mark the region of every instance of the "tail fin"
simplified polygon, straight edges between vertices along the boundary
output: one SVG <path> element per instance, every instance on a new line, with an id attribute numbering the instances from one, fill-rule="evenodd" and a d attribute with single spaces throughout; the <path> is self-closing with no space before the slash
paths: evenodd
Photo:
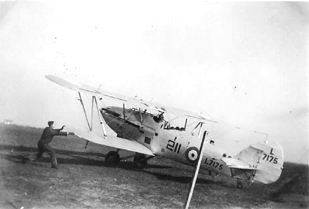
<path id="1" fill-rule="evenodd" d="M 240 160 L 246 162 L 254 168 L 256 169 L 253 181 L 254 180 L 267 184 L 272 183 L 278 180 L 281 174 L 283 166 L 284 158 L 283 154 L 283 150 L 280 144 L 274 142 L 264 141 L 266 142 L 261 142 L 254 144 L 243 150 L 237 155 L 234 157 Z"/>

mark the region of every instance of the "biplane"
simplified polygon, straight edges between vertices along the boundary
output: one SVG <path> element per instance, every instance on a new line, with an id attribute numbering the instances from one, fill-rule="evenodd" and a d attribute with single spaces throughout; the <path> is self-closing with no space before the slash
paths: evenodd
<path id="1" fill-rule="evenodd" d="M 250 184 L 255 181 L 261 182 L 267 184 L 275 182 L 281 175 L 284 160 L 282 147 L 278 143 L 266 140 L 255 143 L 244 149 L 236 155 L 231 156 L 213 144 L 211 139 L 204 145 L 202 154 L 199 149 L 201 142 L 201 132 L 205 123 L 217 123 L 207 116 L 166 106 L 144 101 L 140 99 L 132 97 L 128 97 L 88 86 L 77 82 L 51 75 L 47 75 L 46 78 L 64 87 L 68 88 L 77 92 L 86 120 L 86 128 L 83 130 L 72 127 L 67 129 L 73 132 L 78 136 L 94 143 L 117 149 L 109 152 L 105 155 L 105 161 L 109 164 L 117 164 L 121 160 L 119 150 L 127 150 L 135 153 L 133 160 L 139 167 L 145 167 L 148 160 L 156 156 L 167 158 L 188 165 L 195 166 L 200 154 L 202 155 L 201 169 L 207 170 L 216 174 L 222 174 L 237 179 L 237 187 L 242 187 L 242 181 L 246 181 Z M 85 94 L 91 97 L 91 114 L 87 113 L 82 94 Z M 110 99 L 118 101 L 123 105 L 115 106 L 107 106 L 102 104 L 105 99 Z M 100 130 L 95 129 L 93 123 L 94 117 L 98 117 Z M 172 123 L 177 118 L 183 121 L 182 125 L 176 125 Z M 107 134 L 106 125 L 116 134 Z M 195 123 L 188 125 L 189 120 Z"/>

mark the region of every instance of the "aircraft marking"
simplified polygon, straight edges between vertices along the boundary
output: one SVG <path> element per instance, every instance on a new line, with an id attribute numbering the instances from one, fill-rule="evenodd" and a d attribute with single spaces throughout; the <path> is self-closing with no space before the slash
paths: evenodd
<path id="1" fill-rule="evenodd" d="M 169 140 L 167 145 L 166 148 L 171 151 L 173 152 L 177 152 L 175 153 L 179 154 L 181 146 L 181 144 L 176 142 L 177 137 L 176 136 L 174 140 Z"/>
<path id="2" fill-rule="evenodd" d="M 199 151 L 198 148 L 194 147 L 189 147 L 191 148 L 188 148 L 186 152 L 186 156 L 187 160 L 191 163 L 196 163 L 196 162 L 198 159 L 199 153 L 198 155 Z"/>
<path id="3" fill-rule="evenodd" d="M 270 154 L 273 155 L 274 155 L 273 152 L 273 148 L 271 148 Z"/>
<path id="4" fill-rule="evenodd" d="M 278 162 L 278 158 L 276 157 L 271 156 L 273 155 L 268 155 L 264 153 L 263 152 L 264 157 L 263 155 L 263 160 L 264 160 L 271 163 L 272 161 L 273 164 L 277 164 Z"/>
<path id="5" fill-rule="evenodd" d="M 223 169 L 223 164 L 220 163 L 214 160 L 206 158 L 205 160 L 205 164 L 211 167 L 221 170 Z"/>

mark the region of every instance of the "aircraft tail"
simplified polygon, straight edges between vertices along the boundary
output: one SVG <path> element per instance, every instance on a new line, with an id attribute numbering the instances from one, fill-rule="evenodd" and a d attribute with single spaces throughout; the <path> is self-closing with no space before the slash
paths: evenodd
<path id="1" fill-rule="evenodd" d="M 268 184 L 272 183 L 278 180 L 281 174 L 283 167 L 284 158 L 283 154 L 283 150 L 280 144 L 274 142 L 264 141 L 266 142 L 261 142 L 251 145 L 243 150 L 234 157 L 237 159 L 247 163 L 251 168 L 255 170 L 252 180 L 255 180 L 263 183 Z"/>

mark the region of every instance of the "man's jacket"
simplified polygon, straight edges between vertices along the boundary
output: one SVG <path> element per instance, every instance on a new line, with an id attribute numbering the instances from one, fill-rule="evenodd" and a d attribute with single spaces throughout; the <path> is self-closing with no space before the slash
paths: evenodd
<path id="1" fill-rule="evenodd" d="M 42 135 L 41 138 L 38 143 L 43 144 L 49 144 L 52 140 L 54 136 L 62 135 L 65 136 L 69 135 L 66 133 L 68 132 L 61 132 L 61 129 L 53 129 L 49 127 L 46 127 L 44 130 Z"/>

